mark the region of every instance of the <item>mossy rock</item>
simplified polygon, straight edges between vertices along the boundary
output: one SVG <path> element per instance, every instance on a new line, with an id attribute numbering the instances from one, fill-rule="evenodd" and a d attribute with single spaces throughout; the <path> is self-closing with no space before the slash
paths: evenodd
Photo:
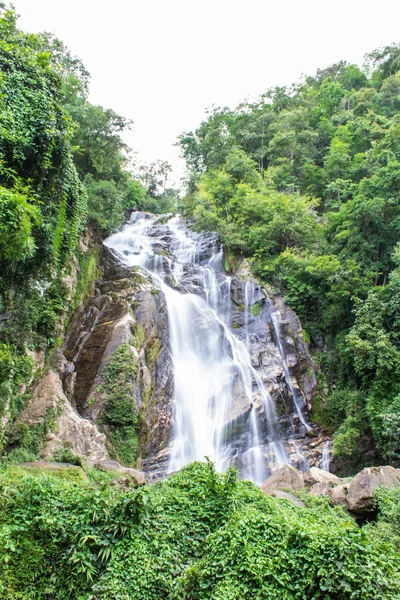
<path id="1" fill-rule="evenodd" d="M 54 463 L 42 461 L 21 463 L 9 468 L 10 470 L 17 478 L 29 475 L 33 475 L 38 477 L 42 475 L 48 475 L 73 482 L 80 483 L 87 480 L 87 476 L 81 467 L 65 463 L 60 463 L 54 462 Z"/>

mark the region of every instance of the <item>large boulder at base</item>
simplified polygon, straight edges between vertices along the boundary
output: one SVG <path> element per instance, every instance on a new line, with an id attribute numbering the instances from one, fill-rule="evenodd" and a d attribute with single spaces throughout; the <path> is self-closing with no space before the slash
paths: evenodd
<path id="1" fill-rule="evenodd" d="M 294 468 L 288 465 L 285 465 L 274 472 L 266 481 L 261 488 L 265 494 L 271 494 L 276 490 L 292 490 L 297 491 L 304 488 L 303 476 L 301 472 Z"/>
<path id="2" fill-rule="evenodd" d="M 334 487 L 330 490 L 332 503 L 334 505 L 339 505 L 347 507 L 347 496 L 350 484 L 351 483 L 346 483 Z"/>
<path id="3" fill-rule="evenodd" d="M 330 482 L 333 484 L 339 484 L 341 481 L 337 476 L 324 470 L 320 469 L 316 467 L 312 467 L 304 473 L 304 482 L 307 487 L 311 487 L 317 484 Z"/>
<path id="4" fill-rule="evenodd" d="M 277 498 L 287 500 L 298 507 L 305 508 L 306 508 L 306 506 L 303 501 L 291 494 L 291 493 L 280 490 L 276 490 L 271 494 Z"/>
<path id="5" fill-rule="evenodd" d="M 373 493 L 375 489 L 381 486 L 387 489 L 393 489 L 400 486 L 400 470 L 389 466 L 371 467 L 363 469 L 360 473 L 356 475 L 349 485 L 349 490 L 346 499 L 348 509 L 352 512 L 359 515 L 364 515 L 373 510 Z"/>
<path id="6" fill-rule="evenodd" d="M 328 481 L 324 481 L 314 484 L 309 490 L 310 494 L 322 496 L 329 495 L 331 491 L 332 487 L 332 482 Z"/>
<path id="7" fill-rule="evenodd" d="M 99 469 L 103 471 L 112 471 L 135 478 L 139 485 L 143 485 L 146 483 L 145 476 L 143 472 L 133 468 L 123 466 L 116 461 L 110 460 L 105 460 L 98 462 L 95 466 Z"/>

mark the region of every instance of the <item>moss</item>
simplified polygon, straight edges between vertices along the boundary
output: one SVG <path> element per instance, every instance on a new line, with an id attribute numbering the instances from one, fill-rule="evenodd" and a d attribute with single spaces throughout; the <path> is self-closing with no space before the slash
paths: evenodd
<path id="1" fill-rule="evenodd" d="M 131 271 L 130 278 L 136 283 L 140 285 L 146 285 L 148 281 L 146 277 L 144 276 L 142 271 L 140 267 L 136 266 L 131 269 Z"/>
<path id="2" fill-rule="evenodd" d="M 55 468 L 43 466 L 29 467 L 21 465 L 17 465 L 7 466 L 7 473 L 17 482 L 27 477 L 32 477 L 39 478 L 43 476 L 49 476 L 73 483 L 82 483 L 86 481 L 85 473 L 81 468 L 74 466 L 61 466 L 57 467 L 55 462 Z"/>
<path id="3" fill-rule="evenodd" d="M 224 252 L 223 259 L 223 267 L 225 271 L 230 272 L 230 266 L 228 257 L 226 252 Z"/>
<path id="4" fill-rule="evenodd" d="M 151 386 L 146 386 L 142 391 L 142 402 L 144 409 L 147 405 L 148 406 L 151 394 L 152 388 Z"/>
<path id="5" fill-rule="evenodd" d="M 261 306 L 260 302 L 257 302 L 251 306 L 250 309 L 251 312 L 254 317 L 255 315 L 255 317 L 259 315 L 261 311 Z"/>
<path id="6" fill-rule="evenodd" d="M 52 460 L 56 462 L 62 463 L 66 463 L 77 466 L 83 466 L 85 463 L 85 459 L 84 457 L 73 452 L 69 446 L 65 445 L 64 446 L 56 450 L 53 455 Z"/>
<path id="7" fill-rule="evenodd" d="M 77 276 L 77 284 L 76 291 L 70 306 L 69 315 L 71 315 L 81 302 L 83 302 L 93 291 L 94 287 L 94 283 L 99 273 L 99 261 L 100 249 L 97 245 L 93 250 L 87 252 L 87 253 L 78 255 L 79 265 L 80 267 Z"/>
<path id="8" fill-rule="evenodd" d="M 237 329 L 241 327 L 239 323 L 235 322 L 232 324 L 232 328 L 233 328 Z"/>
<path id="9" fill-rule="evenodd" d="M 33 460 L 39 457 L 42 448 L 46 441 L 46 437 L 49 432 L 54 432 L 57 427 L 57 421 L 59 414 L 59 409 L 50 406 L 47 410 L 44 418 L 38 422 L 30 426 L 22 422 L 15 422 L 8 432 L 5 445 L 8 461 L 13 462 L 24 460 Z"/>
<path id="10" fill-rule="evenodd" d="M 137 448 L 138 416 L 133 391 L 133 385 L 137 372 L 137 364 L 129 344 L 123 344 L 113 353 L 104 373 L 104 382 L 101 387 L 107 398 L 102 420 L 106 427 L 111 453 L 115 459 L 127 466 L 134 466 L 137 456 Z"/>
<path id="11" fill-rule="evenodd" d="M 135 339 L 135 346 L 138 350 L 139 349 L 143 346 L 145 339 L 145 334 L 143 326 L 139 323 L 136 324 L 131 326 L 131 331 Z"/>
<path id="12" fill-rule="evenodd" d="M 161 343 L 159 339 L 155 339 L 151 345 L 147 347 L 145 351 L 146 361 L 147 365 L 150 369 L 153 368 L 159 356 L 161 348 Z"/>
<path id="13" fill-rule="evenodd" d="M 228 247 L 224 248 L 223 262 L 223 266 L 226 272 L 232 273 L 236 271 L 235 270 L 237 266 L 240 261 L 239 257 Z"/>

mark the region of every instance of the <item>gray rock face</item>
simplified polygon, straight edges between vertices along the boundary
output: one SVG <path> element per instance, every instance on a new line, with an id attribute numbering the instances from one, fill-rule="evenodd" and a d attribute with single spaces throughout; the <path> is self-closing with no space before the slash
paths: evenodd
<path id="1" fill-rule="evenodd" d="M 356 475 L 350 484 L 346 498 L 347 507 L 353 513 L 360 515 L 364 515 L 373 510 L 373 491 L 380 486 L 386 489 L 393 489 L 400 486 L 400 470 L 389 466 L 371 467 L 363 469 L 360 473 Z"/>
<path id="2" fill-rule="evenodd" d="M 274 472 L 261 487 L 264 493 L 278 497 L 284 497 L 282 490 L 300 490 L 307 486 L 310 494 L 321 496 L 330 496 L 333 505 L 344 507 L 356 517 L 365 517 L 374 510 L 373 497 L 374 490 L 381 486 L 386 489 L 394 489 L 400 486 L 400 470 L 389 466 L 365 468 L 351 480 L 349 478 L 341 479 L 320 469 L 312 468 L 304 474 L 292 467 L 286 466 Z"/>
<path id="3" fill-rule="evenodd" d="M 304 473 L 304 482 L 307 487 L 311 487 L 317 484 L 322 483 L 327 483 L 329 482 L 335 484 L 339 484 L 341 480 L 337 476 L 333 474 L 323 470 L 316 467 L 312 467 Z"/>
<path id="4" fill-rule="evenodd" d="M 98 283 L 95 296 L 76 312 L 68 328 L 65 344 L 62 349 L 63 356 L 59 366 L 65 392 L 80 414 L 102 428 L 101 421 L 107 396 L 102 387 L 104 372 L 114 352 L 123 344 L 128 344 L 137 364 L 137 379 L 133 382 L 134 394 L 133 401 L 141 415 L 140 451 L 143 458 L 157 452 L 169 443 L 172 412 L 173 379 L 170 355 L 166 308 L 164 295 L 150 275 L 136 267 L 128 268 L 112 250 L 104 248 L 102 257 L 103 279 Z"/>
<path id="5" fill-rule="evenodd" d="M 270 494 L 276 490 L 292 490 L 297 491 L 304 488 L 303 474 L 294 468 L 287 465 L 275 471 L 262 486 L 262 489 L 265 494 Z"/>
<path id="6" fill-rule="evenodd" d="M 99 469 L 103 471 L 110 471 L 117 472 L 123 475 L 127 475 L 135 479 L 139 485 L 143 485 L 146 483 L 145 474 L 141 471 L 131 468 L 122 466 L 117 461 L 109 460 L 105 460 L 98 462 L 95 466 Z"/>
<path id="7" fill-rule="evenodd" d="M 61 439 L 66 440 L 92 461 L 100 459 L 93 449 L 93 432 L 89 434 L 90 443 L 78 442 L 82 419 L 92 425 L 99 436 L 109 433 L 101 421 L 107 399 L 103 386 L 105 371 L 114 352 L 123 344 L 127 344 L 137 364 L 137 374 L 133 383 L 133 402 L 140 413 L 141 427 L 139 443 L 140 449 L 139 462 L 151 478 L 164 475 L 168 464 L 172 427 L 174 386 L 166 303 L 158 279 L 139 267 L 129 267 L 121 262 L 122 253 L 128 256 L 128 246 L 119 253 L 103 247 L 102 261 L 103 277 L 96 284 L 95 295 L 76 311 L 68 327 L 65 343 L 54 359 L 54 368 L 60 375 L 63 395 L 67 403 L 59 420 L 60 435 L 48 440 L 48 452 L 53 451 Z M 229 374 L 232 391 L 232 406 L 226 426 L 227 436 L 237 456 L 243 451 L 252 411 L 257 411 L 261 424 L 260 437 L 274 442 L 263 448 L 264 455 L 275 468 L 273 446 L 276 440 L 282 439 L 284 449 L 292 464 L 305 471 L 309 466 L 320 466 L 323 446 L 327 438 L 307 436 L 303 416 L 310 409 L 316 386 L 314 369 L 297 317 L 279 296 L 263 289 L 251 276 L 250 270 L 242 263 L 230 280 L 230 293 L 226 294 L 232 321 L 232 332 L 249 347 L 251 363 L 275 404 L 278 417 L 272 433 L 269 429 L 270 418 L 259 389 L 250 401 L 245 392 L 243 384 L 234 369 Z M 182 293 L 189 292 L 205 297 L 204 278 L 199 276 L 199 269 L 214 256 L 217 242 L 215 234 L 202 234 L 196 250 L 196 264 L 182 264 L 182 275 L 176 283 L 171 267 L 175 241 L 167 222 L 168 214 L 157 219 L 145 215 L 154 225 L 148 235 L 154 252 L 152 261 L 162 267 L 164 282 Z M 215 337 L 223 340 L 227 354 L 232 352 L 222 329 L 216 326 Z M 103 436 L 101 461 L 107 459 L 110 448 Z M 227 279 L 220 265 L 217 272 L 218 284 Z M 200 318 L 195 324 L 200 336 L 202 324 Z M 279 333 L 275 325 L 273 313 L 279 321 Z M 205 318 L 203 327 L 210 326 Z M 295 397 L 301 410 L 296 409 Z M 152 264 L 145 265 L 152 271 Z"/>
<path id="8" fill-rule="evenodd" d="M 44 456 L 50 457 L 57 449 L 67 446 L 75 453 L 86 457 L 91 463 L 108 458 L 105 435 L 99 431 L 95 424 L 81 417 L 71 405 L 64 393 L 58 374 L 51 370 L 38 383 L 33 390 L 32 398 L 28 406 L 20 415 L 18 421 L 31 426 L 43 421 L 47 418 L 50 410 L 56 421 L 56 426 L 53 432 L 48 434 L 48 440 L 44 449 Z"/>
<path id="9" fill-rule="evenodd" d="M 309 492 L 314 495 L 324 496 L 326 495 L 330 495 L 330 494 L 332 487 L 332 482 L 328 481 L 324 481 L 315 484 L 310 487 Z"/>
<path id="10" fill-rule="evenodd" d="M 347 508 L 347 496 L 349 488 L 349 484 L 345 483 L 337 486 L 331 489 L 331 499 L 333 505 L 339 505 Z"/>

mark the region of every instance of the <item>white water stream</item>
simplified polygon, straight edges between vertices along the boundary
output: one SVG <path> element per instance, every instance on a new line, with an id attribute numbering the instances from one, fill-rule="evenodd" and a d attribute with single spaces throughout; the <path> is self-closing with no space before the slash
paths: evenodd
<path id="1" fill-rule="evenodd" d="M 252 287 L 246 285 L 244 315 L 245 340 L 240 339 L 232 325 L 231 278 L 224 272 L 222 250 L 210 234 L 197 234 L 187 229 L 179 217 L 170 218 L 166 227 L 139 213 L 133 213 L 132 222 L 120 232 L 107 239 L 105 244 L 117 251 L 128 265 L 138 265 L 150 272 L 158 283 L 166 298 L 174 375 L 174 423 L 169 468 L 172 472 L 193 461 L 210 457 L 221 471 L 232 465 L 239 466 L 242 476 L 261 485 L 270 471 L 288 462 L 287 454 L 281 441 L 274 404 L 251 360 L 247 327 L 247 318 L 254 300 Z M 308 429 L 289 372 L 281 344 L 280 347 L 286 380 L 291 391 L 298 416 Z M 279 317 L 271 310 L 277 340 L 280 345 Z"/>

